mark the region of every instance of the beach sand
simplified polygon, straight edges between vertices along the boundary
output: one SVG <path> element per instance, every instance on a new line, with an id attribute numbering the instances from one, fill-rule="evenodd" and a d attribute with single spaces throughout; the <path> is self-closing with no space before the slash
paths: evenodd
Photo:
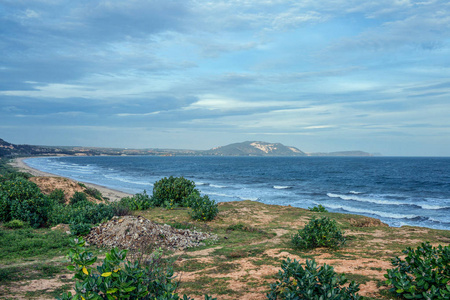
<path id="1" fill-rule="evenodd" d="M 14 167 L 21 171 L 29 173 L 34 176 L 43 177 L 63 177 L 57 175 L 41 171 L 33 168 L 27 165 L 24 160 L 31 157 L 26 157 L 22 158 L 16 158 L 12 160 L 9 164 Z M 127 193 L 109 188 L 102 186 L 90 183 L 82 182 L 84 184 L 88 187 L 94 188 L 100 191 L 104 197 L 108 197 L 111 202 L 118 201 L 123 197 L 132 196 L 132 194 Z M 69 180 L 73 179 L 68 178 Z"/>

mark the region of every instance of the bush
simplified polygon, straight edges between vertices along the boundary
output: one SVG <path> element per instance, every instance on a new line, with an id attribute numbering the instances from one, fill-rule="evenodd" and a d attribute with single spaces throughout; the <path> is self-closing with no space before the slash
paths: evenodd
<path id="1" fill-rule="evenodd" d="M 427 242 L 418 247 L 414 250 L 409 247 L 402 252 L 406 255 L 404 260 L 397 257 L 392 260 L 393 269 L 389 269 L 385 276 L 387 279 L 386 284 L 392 286 L 390 291 L 403 299 L 450 299 L 450 287 L 449 283 L 450 279 L 450 250 L 449 246 L 442 246 L 440 245 L 436 248 L 431 245 Z"/>
<path id="2" fill-rule="evenodd" d="M 90 202 L 89 201 L 85 193 L 81 192 L 75 192 L 73 196 L 70 199 L 70 204 L 72 205 L 76 205 L 80 203 Z"/>
<path id="3" fill-rule="evenodd" d="M 77 281 L 74 288 L 75 292 L 74 296 L 70 293 L 65 293 L 57 299 L 63 300 L 76 299 L 151 299 L 168 300 L 191 299 L 185 295 L 181 298 L 175 292 L 177 284 L 173 282 L 174 277 L 172 268 L 160 264 L 162 252 L 160 251 L 155 252 L 150 260 L 146 260 L 145 264 L 139 261 L 131 262 L 126 260 L 127 251 L 114 248 L 107 254 L 103 262 L 95 268 L 91 266 L 97 261 L 97 257 L 84 249 L 84 240 L 76 240 L 76 244 L 74 248 L 70 250 L 69 255 L 72 265 L 68 267 L 70 271 L 75 271 L 74 277 Z M 205 295 L 205 299 L 212 299 Z"/>
<path id="4" fill-rule="evenodd" d="M 319 219 L 313 218 L 305 227 L 292 237 L 292 242 L 296 248 L 301 249 L 310 249 L 320 247 L 327 247 L 337 249 L 345 243 L 345 239 L 335 220 L 330 219 L 327 217 L 323 217 Z"/>
<path id="5" fill-rule="evenodd" d="M 328 212 L 328 210 L 323 206 L 319 204 L 318 206 L 310 207 L 308 209 L 313 212 Z"/>
<path id="6" fill-rule="evenodd" d="M 293 300 L 296 299 L 319 299 L 352 300 L 363 299 L 357 294 L 360 286 L 353 281 L 346 287 L 347 280 L 344 275 L 340 276 L 335 272 L 332 266 L 325 264 L 323 266 L 317 267 L 315 260 L 306 260 L 305 269 L 298 261 L 288 258 L 282 262 L 281 269 L 277 276 L 277 282 L 270 285 L 271 291 L 266 295 L 268 300 L 285 299 Z"/>
<path id="7" fill-rule="evenodd" d="M 193 193 L 199 194 L 199 191 L 195 187 L 195 183 L 182 177 L 175 177 L 171 176 L 168 178 L 165 177 L 154 184 L 153 191 L 153 202 L 155 206 L 160 206 L 170 208 L 182 206 L 187 207 L 186 198 Z"/>
<path id="8" fill-rule="evenodd" d="M 120 204 L 126 207 L 131 210 L 145 210 L 153 206 L 153 202 L 151 197 L 147 194 L 145 190 L 144 189 L 143 193 L 138 193 L 136 194 L 132 197 L 125 197 L 120 200 Z"/>
<path id="9" fill-rule="evenodd" d="M 43 195 L 36 184 L 27 180 L 22 177 L 16 177 L 15 179 L 3 181 L 0 184 L 0 221 L 7 222 L 14 219 L 21 220 L 28 223 L 35 228 L 46 225 L 48 218 L 48 213 L 51 209 L 53 202 L 47 196 Z"/>
<path id="10" fill-rule="evenodd" d="M 187 202 L 190 208 L 189 213 L 192 219 L 200 221 L 209 221 L 214 219 L 218 213 L 218 205 L 214 200 L 210 200 L 207 195 L 203 196 L 203 197 L 195 193 L 193 193 L 187 198 Z"/>
<path id="11" fill-rule="evenodd" d="M 20 220 L 12 220 L 4 224 L 4 227 L 11 229 L 17 229 L 21 228 L 26 227 L 27 224 Z"/>
<path id="12" fill-rule="evenodd" d="M 77 224 L 71 224 L 69 228 L 72 235 L 81 236 L 87 235 L 92 227 L 92 224 L 83 223 L 79 223 Z"/>
<path id="13" fill-rule="evenodd" d="M 50 193 L 48 197 L 54 201 L 58 203 L 65 203 L 65 194 L 63 190 L 61 189 L 55 189 Z"/>
<path id="14" fill-rule="evenodd" d="M 103 197 L 100 191 L 95 188 L 89 187 L 87 187 L 84 191 L 84 193 L 93 197 L 98 200 L 103 201 Z"/>

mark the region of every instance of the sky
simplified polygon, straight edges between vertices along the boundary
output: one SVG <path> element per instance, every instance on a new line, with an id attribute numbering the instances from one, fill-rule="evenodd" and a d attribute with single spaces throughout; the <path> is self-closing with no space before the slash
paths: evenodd
<path id="1" fill-rule="evenodd" d="M 390 156 L 450 156 L 450 1 L 406 0 L 233 0 L 225 1 L 179 0 L 129 0 L 125 1 L 65 0 L 0 0 L 0 139 L 19 144 L 145 148 L 206 149 L 243 141 L 279 142 L 309 152 L 324 152 L 358 150 Z"/>

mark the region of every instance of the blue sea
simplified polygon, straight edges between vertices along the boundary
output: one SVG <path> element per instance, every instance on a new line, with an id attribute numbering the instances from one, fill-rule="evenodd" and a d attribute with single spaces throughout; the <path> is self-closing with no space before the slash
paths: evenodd
<path id="1" fill-rule="evenodd" d="M 195 182 L 200 191 L 218 202 L 249 200 L 272 204 L 308 208 L 320 204 L 326 207 L 328 211 L 363 215 L 380 219 L 391 226 L 409 225 L 450 230 L 450 158 L 362 157 L 202 157 L 176 156 L 170 157 L 148 156 L 99 156 L 97 157 L 47 157 L 26 159 L 26 164 L 37 169 L 80 181 L 93 183 L 133 194 L 146 190 L 151 195 L 153 183 L 164 177 L 172 176 L 182 176 Z"/>

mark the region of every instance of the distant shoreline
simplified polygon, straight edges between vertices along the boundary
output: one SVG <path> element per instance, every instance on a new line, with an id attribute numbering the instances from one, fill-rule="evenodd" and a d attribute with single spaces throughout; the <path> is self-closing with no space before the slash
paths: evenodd
<path id="1" fill-rule="evenodd" d="M 25 159 L 34 158 L 37 157 L 22 157 L 18 158 L 14 158 L 9 164 L 14 167 L 21 171 L 29 173 L 34 176 L 43 177 L 62 177 L 67 178 L 74 181 L 81 182 L 87 186 L 94 188 L 100 191 L 104 197 L 107 197 L 112 202 L 120 201 L 119 200 L 124 197 L 132 196 L 132 194 L 113 189 L 103 186 L 95 184 L 76 180 L 66 177 L 42 171 L 31 167 L 24 162 Z"/>

